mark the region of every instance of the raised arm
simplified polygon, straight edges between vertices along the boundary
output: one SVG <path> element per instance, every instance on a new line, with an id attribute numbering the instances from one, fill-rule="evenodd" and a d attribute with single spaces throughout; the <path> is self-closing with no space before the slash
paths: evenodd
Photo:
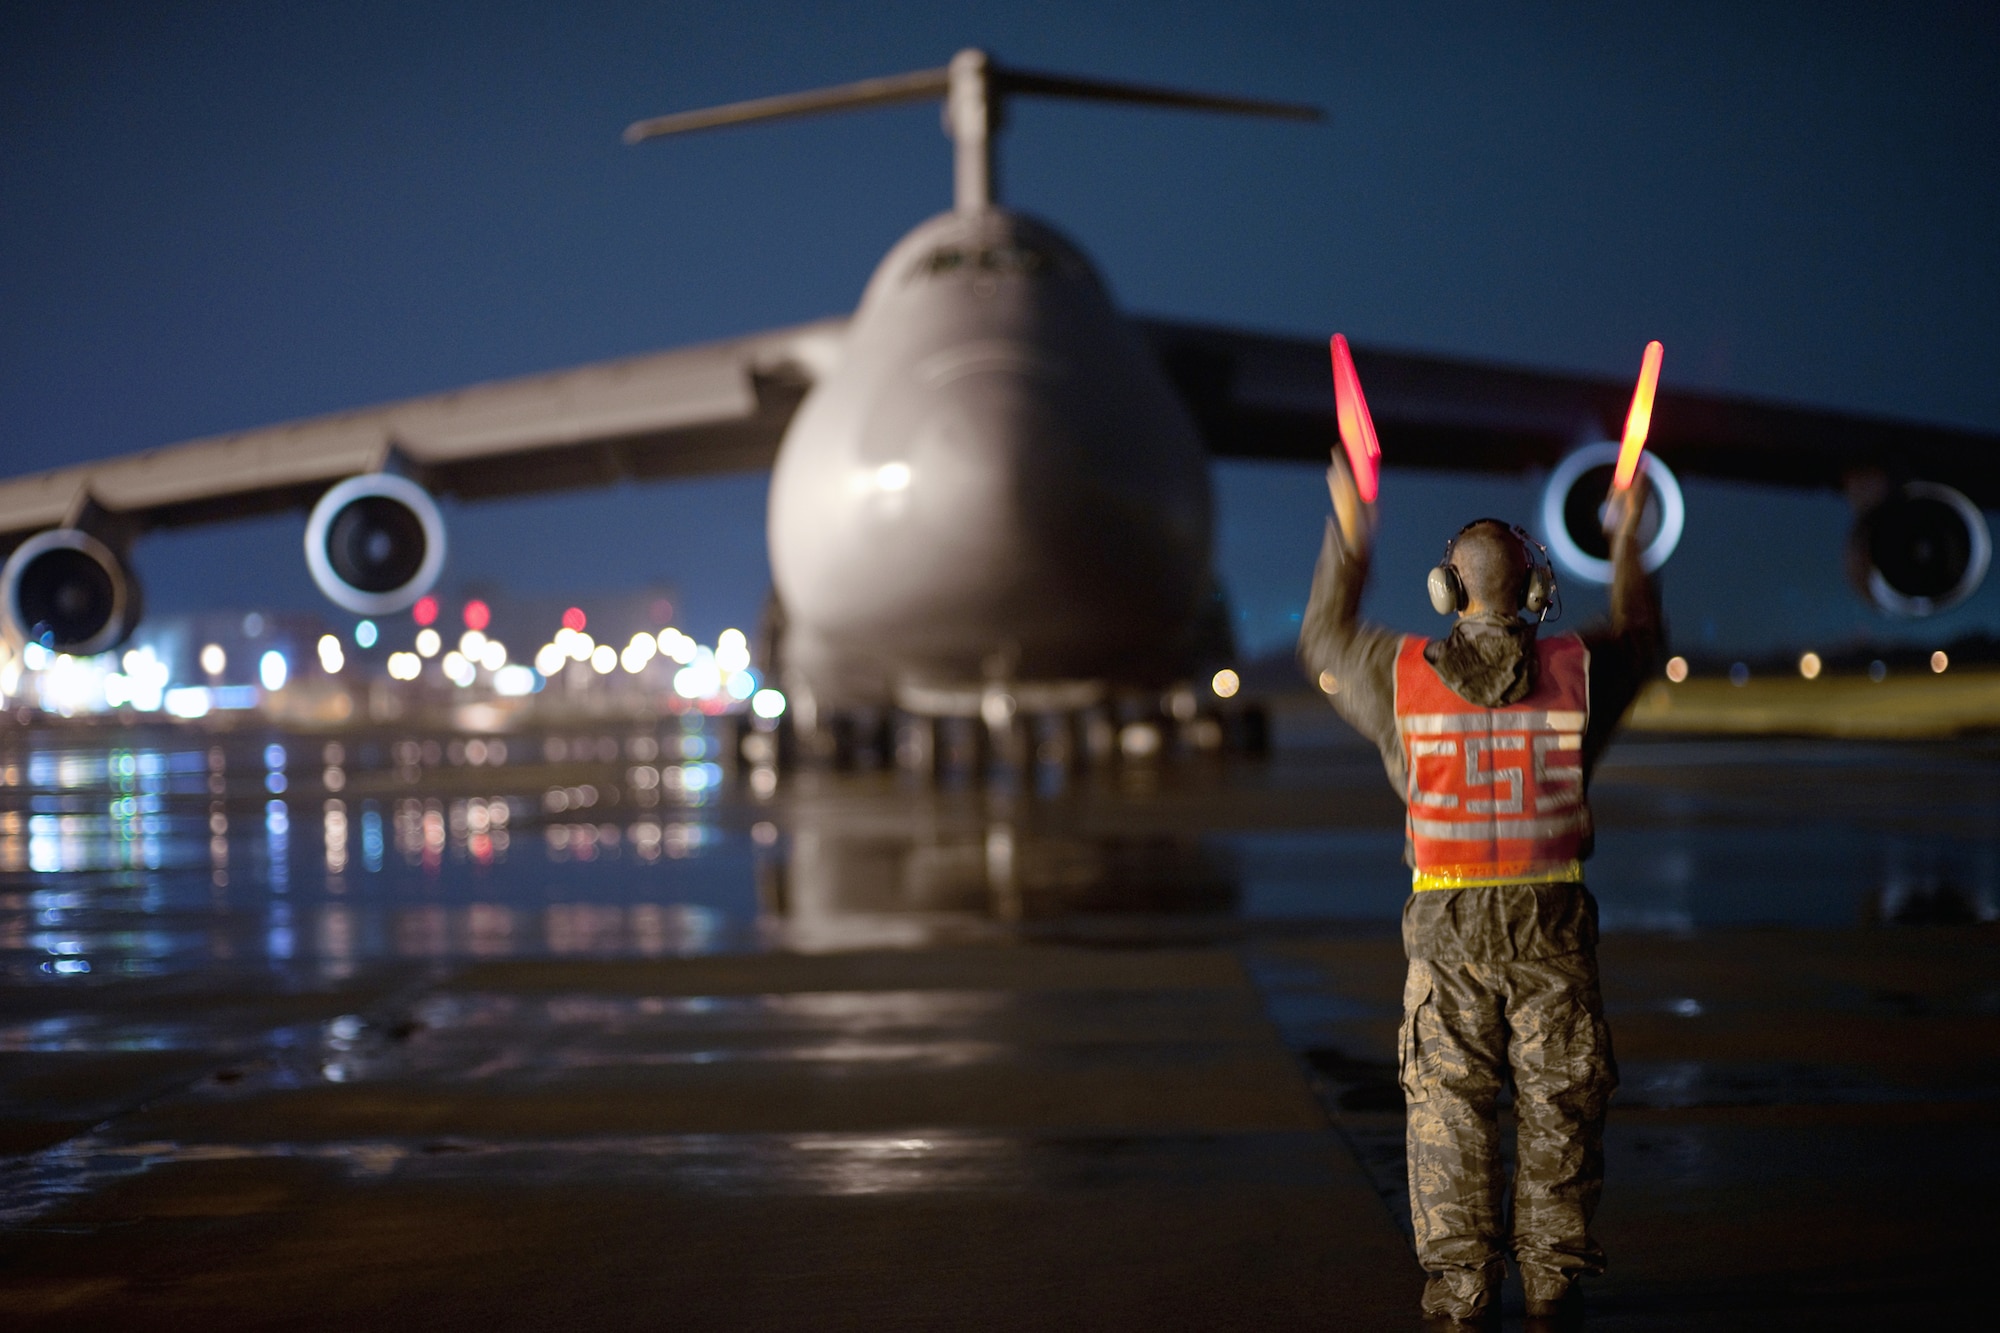
<path id="1" fill-rule="evenodd" d="M 1647 670 L 1656 665 L 1663 646 L 1663 624 L 1658 585 L 1643 569 L 1639 524 L 1649 486 L 1643 470 L 1628 491 L 1614 495 L 1608 520 L 1613 574 L 1610 590 L 1611 635 L 1631 644 L 1641 657 Z"/>
<path id="2" fill-rule="evenodd" d="M 1592 769 L 1622 717 L 1664 656 L 1665 631 L 1657 582 L 1643 568 L 1639 526 L 1649 487 L 1642 470 L 1628 491 L 1613 494 L 1605 519 L 1613 569 L 1609 592 L 1610 622 L 1607 630 L 1584 636 L 1591 650 L 1591 714 L 1583 755 L 1586 771 Z"/>
<path id="3" fill-rule="evenodd" d="M 1369 570 L 1375 521 L 1373 505 L 1361 502 L 1343 462 L 1337 457 L 1327 476 L 1335 514 L 1327 523 L 1301 627 L 1297 656 L 1306 674 L 1328 697 L 1336 711 L 1356 730 L 1379 747 L 1396 789 L 1401 792 L 1403 763 L 1394 717 L 1394 669 L 1401 636 L 1360 620 L 1359 609 Z"/>

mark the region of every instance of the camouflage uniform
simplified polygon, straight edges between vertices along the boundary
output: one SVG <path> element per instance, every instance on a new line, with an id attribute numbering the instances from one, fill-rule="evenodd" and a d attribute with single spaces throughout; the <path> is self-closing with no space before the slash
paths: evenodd
<path id="1" fill-rule="evenodd" d="M 1434 1276 L 1424 1302 L 1427 1313 L 1465 1316 L 1481 1310 L 1499 1290 L 1501 1255 L 1511 1250 L 1530 1299 L 1556 1300 L 1577 1276 L 1602 1272 L 1605 1258 L 1587 1229 L 1602 1187 L 1602 1134 L 1606 1105 L 1617 1079 L 1609 1032 L 1603 1019 L 1594 951 L 1581 950 L 1546 958 L 1503 961 L 1412 959 L 1406 980 L 1400 1046 L 1401 1079 L 1407 1103 L 1406 1146 L 1413 1227 L 1420 1261 Z M 1497 1100 L 1511 1071 L 1518 1128 L 1511 1238 L 1503 1245 Z M 1515 894 L 1523 889 L 1474 890 L 1457 893 Z"/>
<path id="2" fill-rule="evenodd" d="M 1618 1076 L 1597 982 L 1597 905 L 1584 885 L 1548 883 L 1414 892 L 1404 906 L 1402 936 L 1409 961 L 1398 1059 L 1406 1105 L 1406 1150 L 1413 1225 L 1419 1261 L 1431 1275 L 1422 1303 L 1426 1314 L 1476 1318 L 1497 1299 L 1505 1255 L 1512 1253 L 1530 1300 L 1556 1301 L 1578 1276 L 1600 1273 L 1606 1262 L 1588 1227 L 1602 1188 L 1603 1118 Z M 1335 687 L 1330 700 L 1348 722 L 1379 746 L 1393 788 L 1405 792 L 1405 762 L 1394 713 L 1394 668 L 1400 636 L 1359 621 L 1357 611 L 1367 567 L 1344 552 L 1329 524 L 1301 633 L 1300 656 L 1307 673 Z M 1657 593 L 1636 569 L 1622 561 L 1612 585 L 1612 627 L 1586 633 L 1591 711 L 1583 742 L 1584 780 L 1661 652 Z M 1503 1233 L 1503 1175 L 1497 1107 L 1502 1088 L 1512 1080 L 1518 1133 L 1511 1231 Z M 1479 658 L 1506 663 L 1507 647 L 1496 634 L 1532 642 L 1530 631 L 1488 623 L 1461 622 L 1454 635 L 1481 636 Z M 1455 681 L 1440 667 L 1452 688 L 1476 705 L 1496 706 L 1490 680 Z"/>

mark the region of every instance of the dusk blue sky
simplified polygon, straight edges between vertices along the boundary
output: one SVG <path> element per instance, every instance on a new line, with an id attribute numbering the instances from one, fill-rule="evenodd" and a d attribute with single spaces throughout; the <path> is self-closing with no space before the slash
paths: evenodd
<path id="1" fill-rule="evenodd" d="M 641 116 L 940 64 L 973 43 L 1019 65 L 1317 103 L 1331 114 L 1317 127 L 1026 100 L 1014 106 L 1002 153 L 1004 197 L 1064 228 L 1099 261 L 1120 301 L 1136 311 L 1628 377 L 1647 338 L 1665 340 L 1667 382 L 2000 431 L 2000 8 L 1970 4 L 754 4 L 7 5 L 0 30 L 0 472 L 19 473 L 235 428 L 777 325 L 851 309 L 873 265 L 903 231 L 949 203 L 949 148 L 928 105 L 764 126 L 626 148 L 618 131 Z M 753 619 L 765 588 L 762 475 L 452 508 L 450 587 L 482 582 L 556 594 L 672 582 L 696 633 Z M 1848 514 L 1839 497 L 1693 483 L 1683 551 L 1666 570 L 1670 613 L 1683 642 L 1728 653 L 1898 635 L 1927 641 L 2000 626 L 2000 578 L 1958 612 L 1917 627 L 1881 620 L 1845 591 L 1838 565 Z M 1219 468 L 1219 552 L 1248 648 L 1282 645 L 1302 597 L 1326 502 L 1310 467 Z M 153 611 L 256 605 L 323 609 L 298 553 L 302 516 L 147 538 L 136 551 Z M 1531 520 L 1535 480 L 1423 478 L 1390 471 L 1376 615 L 1417 628 L 1429 622 L 1418 584 L 1445 536 L 1477 511 Z"/>

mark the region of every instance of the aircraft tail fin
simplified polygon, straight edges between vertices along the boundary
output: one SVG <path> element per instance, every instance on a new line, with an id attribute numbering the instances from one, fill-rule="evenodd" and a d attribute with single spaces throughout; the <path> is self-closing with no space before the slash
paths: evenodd
<path id="1" fill-rule="evenodd" d="M 632 145 L 654 137 L 787 117 L 938 99 L 944 102 L 946 128 L 955 143 L 955 205 L 959 211 L 978 211 L 994 203 L 992 139 L 1001 122 L 1001 105 L 1008 95 L 1038 95 L 1300 120 L 1319 120 L 1323 113 L 1316 107 L 1010 69 L 998 66 L 982 51 L 970 49 L 959 52 L 947 67 L 871 79 L 820 90 L 776 96 L 646 119 L 628 126 L 623 139 Z"/>

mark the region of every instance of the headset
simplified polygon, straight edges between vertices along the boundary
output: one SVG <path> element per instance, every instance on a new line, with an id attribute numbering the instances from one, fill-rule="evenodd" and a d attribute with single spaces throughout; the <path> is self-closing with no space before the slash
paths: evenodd
<path id="1" fill-rule="evenodd" d="M 1450 539 L 1438 564 L 1429 571 L 1426 580 L 1428 595 L 1433 608 L 1441 615 L 1450 615 L 1463 610 L 1467 604 L 1467 595 L 1452 560 L 1457 543 L 1472 528 L 1487 524 L 1503 527 L 1519 544 L 1529 566 L 1523 608 L 1542 622 L 1561 616 L 1561 605 L 1556 576 L 1545 547 L 1519 525 L 1491 518 L 1472 520 Z"/>

